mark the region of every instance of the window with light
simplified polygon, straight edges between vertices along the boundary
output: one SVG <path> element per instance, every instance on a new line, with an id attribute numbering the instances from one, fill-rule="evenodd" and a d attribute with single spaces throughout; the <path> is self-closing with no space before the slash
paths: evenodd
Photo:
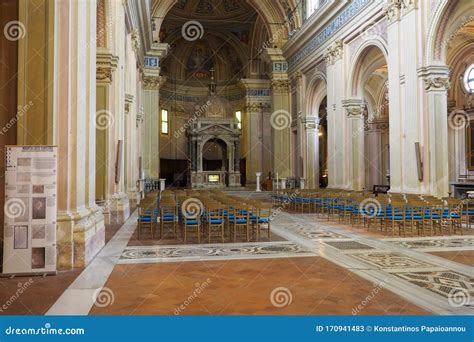
<path id="1" fill-rule="evenodd" d="M 466 89 L 469 93 L 473 93 L 474 91 L 474 64 L 473 64 L 469 66 L 464 75 L 464 85 Z"/>
<path id="2" fill-rule="evenodd" d="M 169 131 L 168 122 L 168 111 L 164 109 L 163 109 L 161 113 L 161 133 L 167 135 Z"/>
<path id="3" fill-rule="evenodd" d="M 235 114 L 236 120 L 237 118 L 238 125 L 237 125 L 240 130 L 241 128 L 241 124 L 242 120 L 241 122 L 242 118 L 241 111 L 236 111 Z"/>

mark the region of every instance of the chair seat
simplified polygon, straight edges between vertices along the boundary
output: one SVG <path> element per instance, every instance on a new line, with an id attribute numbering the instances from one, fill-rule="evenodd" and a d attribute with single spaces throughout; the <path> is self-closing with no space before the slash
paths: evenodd
<path id="1" fill-rule="evenodd" d="M 146 217 L 140 217 L 136 220 L 138 221 L 143 222 L 152 222 L 156 220 L 157 219 L 153 218 L 145 216 Z"/>
<path id="2" fill-rule="evenodd" d="M 235 219 L 231 220 L 232 223 L 237 224 L 243 224 L 247 223 L 247 220 L 245 219 Z"/>
<path id="3" fill-rule="evenodd" d="M 199 223 L 199 221 L 198 220 L 188 219 L 189 220 L 185 220 L 185 224 L 188 225 L 198 225 Z"/>
<path id="4" fill-rule="evenodd" d="M 223 220 L 219 219 L 212 219 L 207 221 L 210 223 L 213 224 L 222 224 L 223 222 Z"/>
<path id="5" fill-rule="evenodd" d="M 166 222 L 175 221 L 177 218 L 173 216 L 165 216 L 159 219 L 163 221 Z"/>
<path id="6" fill-rule="evenodd" d="M 268 223 L 270 221 L 269 218 L 259 218 L 258 221 L 258 223 Z M 252 222 L 257 222 L 257 219 L 252 219 Z"/>

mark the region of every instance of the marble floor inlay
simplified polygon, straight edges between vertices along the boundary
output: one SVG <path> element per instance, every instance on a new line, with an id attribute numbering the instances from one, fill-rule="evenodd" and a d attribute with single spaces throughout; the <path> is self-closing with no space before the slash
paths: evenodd
<path id="1" fill-rule="evenodd" d="M 440 271 L 421 271 L 399 272 L 393 273 L 394 275 L 411 283 L 426 289 L 444 297 L 449 298 L 455 295 L 457 291 L 462 291 L 465 295 L 466 300 L 464 305 L 469 306 L 473 306 L 474 292 L 474 278 L 455 272 L 447 270 L 442 270 Z"/>
<path id="2" fill-rule="evenodd" d="M 446 249 L 454 249 L 463 250 L 470 249 L 474 248 L 474 237 L 465 237 L 463 238 L 460 237 L 456 238 L 442 238 L 420 239 L 410 239 L 402 240 L 400 239 L 388 241 L 398 245 L 405 248 L 423 250 L 428 249 L 432 251 L 442 251 Z"/>
<path id="3" fill-rule="evenodd" d="M 369 246 L 365 244 L 355 241 L 325 241 L 324 243 L 340 250 L 361 250 L 374 249 L 374 247 Z"/>
<path id="4" fill-rule="evenodd" d="M 354 253 L 350 255 L 357 259 L 380 268 L 409 268 L 430 267 L 434 267 L 434 265 L 403 255 L 399 253 L 389 252 L 371 252 L 367 253 Z"/>
<path id="5" fill-rule="evenodd" d="M 233 259 L 248 258 L 271 257 L 277 258 L 282 257 L 307 256 L 315 255 L 314 253 L 292 242 L 282 241 L 284 242 L 270 242 L 229 244 L 193 245 L 165 246 L 141 246 L 127 247 L 122 253 L 120 257 L 119 263 L 159 262 L 176 261 L 210 260 L 219 259 Z"/>

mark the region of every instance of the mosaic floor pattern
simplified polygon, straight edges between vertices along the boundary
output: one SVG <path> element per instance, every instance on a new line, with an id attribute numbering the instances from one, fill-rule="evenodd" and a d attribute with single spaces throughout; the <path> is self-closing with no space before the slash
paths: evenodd
<path id="1" fill-rule="evenodd" d="M 422 271 L 400 272 L 393 273 L 394 275 L 411 283 L 424 288 L 430 291 L 447 298 L 451 301 L 453 306 L 461 306 L 474 307 L 474 278 L 455 272 L 448 270 L 444 270 L 440 271 Z"/>
<path id="2" fill-rule="evenodd" d="M 365 244 L 360 243 L 356 241 L 325 241 L 324 243 L 340 250 L 363 250 L 374 249 L 374 248 Z"/>
<path id="3" fill-rule="evenodd" d="M 359 260 L 380 268 L 409 268 L 430 267 L 434 267 L 436 266 L 404 255 L 399 253 L 389 252 L 372 252 L 368 253 L 354 253 L 350 255 Z"/>
<path id="4" fill-rule="evenodd" d="M 243 259 L 248 258 L 271 257 L 277 258 L 281 257 L 310 256 L 317 255 L 301 246 L 291 242 L 285 241 L 281 242 L 271 242 L 251 243 L 229 244 L 195 245 L 163 246 L 151 246 L 127 247 L 122 253 L 120 257 L 119 263 L 159 262 L 176 261 L 183 261 L 225 259 Z"/>
<path id="5" fill-rule="evenodd" d="M 390 241 L 389 242 L 396 244 L 401 247 L 412 249 L 425 250 L 429 250 L 433 251 L 437 250 L 441 251 L 447 249 L 456 249 L 463 250 L 470 249 L 474 248 L 474 237 L 466 237 L 462 238 L 443 238 L 421 239 L 413 239 Z"/>

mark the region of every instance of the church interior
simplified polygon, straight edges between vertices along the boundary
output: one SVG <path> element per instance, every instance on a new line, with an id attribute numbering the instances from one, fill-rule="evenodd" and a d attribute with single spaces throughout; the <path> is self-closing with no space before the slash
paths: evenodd
<path id="1" fill-rule="evenodd" d="M 0 222 L 0 315 L 474 315 L 474 1 L 468 0 L 4 0 L 0 1 L 0 175 Z"/>

